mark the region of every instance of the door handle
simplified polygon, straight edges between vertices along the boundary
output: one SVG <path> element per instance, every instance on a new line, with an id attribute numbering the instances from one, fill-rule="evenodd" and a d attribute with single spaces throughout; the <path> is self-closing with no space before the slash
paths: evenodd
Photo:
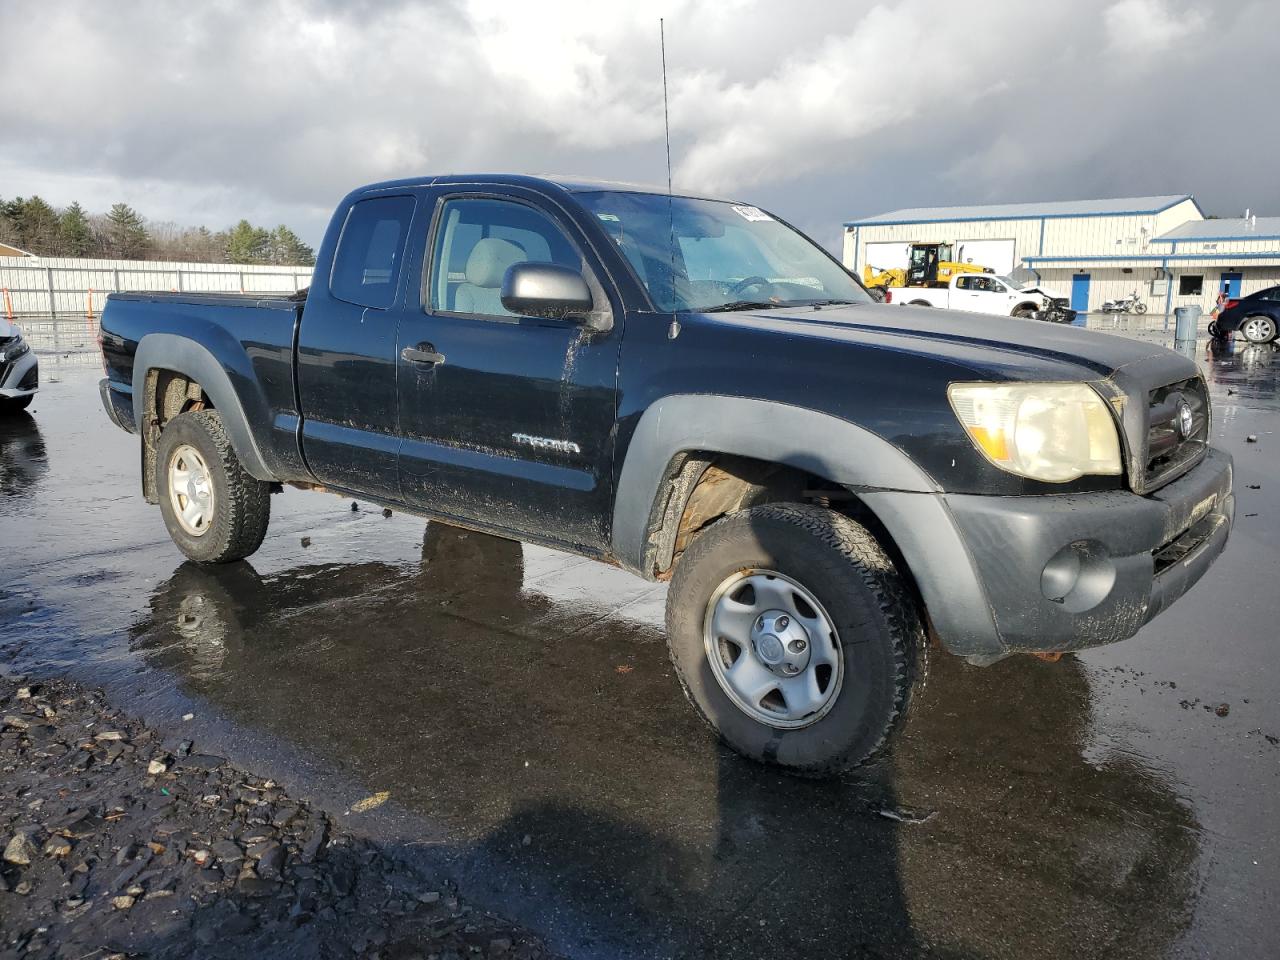
<path id="1" fill-rule="evenodd" d="M 411 347 L 404 348 L 401 353 L 402 358 L 408 362 L 435 365 L 444 363 L 445 357 L 442 353 L 436 352 L 431 344 L 424 344 L 417 348 Z"/>

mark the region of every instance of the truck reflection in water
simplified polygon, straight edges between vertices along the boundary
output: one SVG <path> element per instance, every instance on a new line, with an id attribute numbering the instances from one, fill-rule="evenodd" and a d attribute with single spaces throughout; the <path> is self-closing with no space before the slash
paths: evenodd
<path id="1" fill-rule="evenodd" d="M 482 902 L 548 932 L 573 956 L 918 956 L 1157 957 L 1166 953 L 1190 918 L 1199 827 L 1174 788 L 1138 759 L 1093 757 L 1089 679 L 1073 657 L 1054 664 L 1019 657 L 979 670 L 935 651 L 928 683 L 892 756 L 844 781 L 806 782 L 749 763 L 718 747 L 686 709 L 667 661 L 661 623 L 599 608 L 588 583 L 582 597 L 547 597 L 525 580 L 524 551 L 518 543 L 431 524 L 419 567 L 380 563 L 302 566 L 260 577 L 248 563 L 209 568 L 186 564 L 158 588 L 131 644 L 184 688 L 237 722 L 298 746 L 443 827 L 451 841 L 431 854 Z"/>

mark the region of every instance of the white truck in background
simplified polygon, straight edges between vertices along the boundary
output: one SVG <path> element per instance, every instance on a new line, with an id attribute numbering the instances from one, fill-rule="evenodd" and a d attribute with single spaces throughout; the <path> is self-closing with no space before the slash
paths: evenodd
<path id="1" fill-rule="evenodd" d="M 1023 289 L 1007 276 L 971 273 L 953 276 L 947 285 L 942 287 L 892 287 L 885 290 L 885 302 L 890 303 L 932 307 L 995 315 L 1047 320 L 1052 322 L 1069 323 L 1075 319 L 1075 312 L 1067 308 L 1066 298 L 1056 297 L 1039 287 Z"/>

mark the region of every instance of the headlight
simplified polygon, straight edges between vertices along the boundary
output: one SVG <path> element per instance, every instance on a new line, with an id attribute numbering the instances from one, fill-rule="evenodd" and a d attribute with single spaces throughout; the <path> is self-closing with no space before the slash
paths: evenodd
<path id="1" fill-rule="evenodd" d="M 1049 482 L 1066 482 L 1087 474 L 1117 475 L 1123 472 L 1120 445 L 1115 423 L 1105 401 L 1085 383 L 952 383 L 947 391 L 952 408 L 976 447 L 995 465 L 1014 474 Z"/>
<path id="2" fill-rule="evenodd" d="M 30 348 L 20 335 L 12 341 L 0 348 L 0 362 L 5 362 L 16 359 L 22 356 L 28 352 Z"/>

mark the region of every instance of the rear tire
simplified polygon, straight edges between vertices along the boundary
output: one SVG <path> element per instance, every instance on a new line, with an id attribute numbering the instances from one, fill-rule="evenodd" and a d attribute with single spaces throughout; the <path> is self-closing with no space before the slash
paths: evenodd
<path id="1" fill-rule="evenodd" d="M 864 763 L 884 748 L 899 726 L 926 663 L 926 647 L 915 602 L 889 557 L 867 530 L 849 518 L 828 509 L 798 504 L 771 504 L 727 515 L 697 535 L 678 563 L 668 596 L 666 619 L 670 653 L 684 692 L 701 716 L 731 748 L 746 757 L 805 776 L 828 776 Z"/>
<path id="2" fill-rule="evenodd" d="M 1271 342 L 1276 338 L 1277 330 L 1276 322 L 1270 317 L 1262 315 L 1254 315 L 1245 318 L 1240 324 L 1239 331 L 1251 344 L 1263 344 Z"/>
<path id="3" fill-rule="evenodd" d="M 28 395 L 23 397 L 15 398 L 6 397 L 0 398 L 0 415 L 13 415 L 18 413 L 27 409 L 33 401 L 35 395 Z"/>
<path id="4" fill-rule="evenodd" d="M 179 414 L 165 425 L 157 446 L 155 480 L 165 524 L 173 541 L 188 558 L 201 563 L 225 563 L 246 558 L 261 546 L 270 520 L 270 483 L 253 478 L 239 462 L 217 411 L 205 410 Z"/>

